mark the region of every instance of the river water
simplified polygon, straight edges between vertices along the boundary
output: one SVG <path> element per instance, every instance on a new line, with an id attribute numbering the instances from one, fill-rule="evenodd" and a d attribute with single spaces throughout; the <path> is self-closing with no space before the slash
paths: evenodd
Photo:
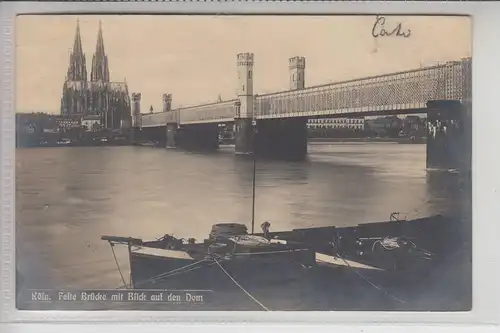
<path id="1" fill-rule="evenodd" d="M 252 161 L 234 157 L 231 147 L 221 148 L 217 153 L 204 154 L 140 147 L 23 148 L 16 151 L 16 201 L 17 265 L 24 278 L 23 288 L 95 288 L 115 288 L 122 284 L 109 245 L 100 239 L 101 235 L 117 235 L 153 239 L 168 233 L 182 237 L 207 238 L 212 224 L 223 222 L 238 222 L 250 225 L 252 213 Z M 458 180 L 449 180 L 444 176 L 430 176 L 425 167 L 426 146 L 417 144 L 373 143 L 311 143 L 309 147 L 308 161 L 291 163 L 271 161 L 257 161 L 256 177 L 255 226 L 260 231 L 261 222 L 270 221 L 272 231 L 318 226 L 347 226 L 361 223 L 388 220 L 391 212 L 402 212 L 412 218 L 441 213 L 463 216 L 470 214 L 468 193 Z M 122 271 L 128 271 L 127 252 L 116 249 Z"/>

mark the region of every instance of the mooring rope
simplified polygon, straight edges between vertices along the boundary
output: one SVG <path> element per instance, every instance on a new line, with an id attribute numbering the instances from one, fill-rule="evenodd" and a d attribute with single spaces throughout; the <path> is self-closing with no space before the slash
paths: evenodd
<path id="1" fill-rule="evenodd" d="M 161 276 L 154 277 L 149 280 L 143 281 L 144 282 L 139 282 L 138 285 L 142 284 L 146 282 L 157 282 L 155 281 L 166 279 L 180 274 L 184 274 L 195 270 L 214 265 L 214 263 L 212 263 L 205 266 L 191 267 L 193 268 L 181 267 L 185 269 L 184 270 L 174 271 L 176 272 L 172 271 L 165 273 L 161 274 Z M 198 262 L 201 263 L 201 262 L 202 261 Z"/>
<path id="2" fill-rule="evenodd" d="M 139 285 L 147 282 L 151 282 L 159 280 L 159 279 L 168 278 L 174 275 L 185 273 L 202 267 L 192 267 L 194 266 L 203 262 L 207 261 L 207 258 L 199 261 L 158 275 L 143 281 L 139 281 L 136 285 Z M 234 283 L 251 299 L 266 311 L 272 311 L 264 305 L 253 296 L 246 290 L 229 274 L 215 257 L 211 258 L 215 261 L 207 266 L 217 264 L 221 269 L 232 281 Z M 116 289 L 120 289 L 124 286 L 122 286 Z M 127 283 L 124 283 L 125 288 Z M 187 268 L 191 267 L 190 269 Z"/>
<path id="3" fill-rule="evenodd" d="M 160 274 L 144 280 L 142 280 L 133 284 L 136 286 L 150 282 L 154 282 L 158 280 L 170 277 L 181 273 L 185 273 L 202 267 L 196 267 L 189 269 L 188 268 L 196 265 L 206 261 L 206 259 L 204 259 L 193 263 L 174 269 L 170 271 L 166 272 Z M 115 289 L 121 289 L 127 285 L 125 284 Z"/>
<path id="4" fill-rule="evenodd" d="M 249 252 L 235 253 L 232 255 L 237 256 L 248 256 L 272 254 L 281 253 L 291 253 L 295 252 L 308 251 L 304 249 L 297 249 L 295 250 L 293 249 L 291 250 L 272 251 L 268 252 Z"/>
<path id="5" fill-rule="evenodd" d="M 373 244 L 371 250 L 373 253 L 376 245 L 379 244 L 386 250 L 391 251 L 395 250 L 401 247 L 398 241 L 400 237 L 385 237 L 381 240 L 376 240 Z M 418 247 L 417 246 L 413 241 L 409 240 L 406 241 L 412 246 L 410 247 L 422 253 L 427 257 L 432 256 L 432 253 L 425 249 Z M 427 259 L 429 258 L 424 258 Z"/>
<path id="6" fill-rule="evenodd" d="M 168 276 L 172 274 L 177 272 L 182 271 L 190 267 L 196 266 L 197 265 L 207 260 L 203 259 L 198 261 L 172 270 L 164 273 L 162 273 L 155 277 L 149 279 L 148 281 L 155 281 Z"/>
<path id="7" fill-rule="evenodd" d="M 373 243 L 372 248 L 372 252 L 374 252 L 375 248 L 376 245 L 379 244 L 385 249 L 390 251 L 400 248 L 397 237 L 385 237 L 381 240 L 378 240 Z"/>
<path id="8" fill-rule="evenodd" d="M 221 269 L 233 282 L 237 286 L 251 299 L 257 304 L 261 307 L 266 311 L 272 311 L 264 305 L 253 296 L 238 283 L 224 268 L 214 256 L 213 259 L 215 262 Z"/>
<path id="9" fill-rule="evenodd" d="M 348 262 L 348 261 L 338 254 L 337 255 L 338 257 L 342 259 L 347 266 L 352 270 L 362 279 L 370 285 L 378 290 L 382 291 L 385 294 L 396 301 L 401 303 L 405 303 L 406 302 L 402 300 L 388 292 L 387 290 L 377 285 L 371 281 L 366 277 L 351 266 Z"/>
<path id="10" fill-rule="evenodd" d="M 121 271 L 116 255 L 114 249 L 114 245 L 110 243 L 111 248 L 114 258 L 116 264 L 120 275 L 123 283 L 123 285 L 126 289 L 127 288 L 127 284 Z"/>

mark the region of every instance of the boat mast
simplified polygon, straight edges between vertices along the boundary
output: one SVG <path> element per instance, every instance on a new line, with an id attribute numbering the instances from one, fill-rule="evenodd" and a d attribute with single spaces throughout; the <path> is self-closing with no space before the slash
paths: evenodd
<path id="1" fill-rule="evenodd" d="M 257 144 L 256 146 L 257 127 L 255 115 L 256 110 L 256 106 L 257 94 L 254 98 L 252 117 L 252 151 L 253 149 L 252 156 L 253 163 L 252 178 L 252 205 L 251 234 L 254 234 L 255 216 L 255 199 L 256 177 L 256 152 Z"/>
<path id="2" fill-rule="evenodd" d="M 255 145 L 254 143 L 253 160 L 253 172 L 252 197 L 252 226 L 251 230 L 252 235 L 254 233 L 255 215 L 255 185 L 256 179 L 255 181 L 256 175 L 256 164 L 255 149 Z M 255 129 L 253 134 L 254 136 L 253 142 L 254 141 L 255 144 Z"/>

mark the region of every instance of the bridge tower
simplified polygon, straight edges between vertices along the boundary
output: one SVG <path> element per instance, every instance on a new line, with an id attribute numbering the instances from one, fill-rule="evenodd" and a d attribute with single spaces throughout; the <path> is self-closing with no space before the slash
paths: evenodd
<path id="1" fill-rule="evenodd" d="M 173 118 L 169 117 L 169 114 L 166 114 L 166 148 L 177 148 L 178 128 L 178 121 L 175 117 Z M 168 112 L 172 116 L 172 95 L 165 93 L 163 96 L 163 112 Z"/>
<path id="2" fill-rule="evenodd" d="M 140 128 L 141 126 L 141 114 L 140 107 L 141 97 L 141 93 L 132 93 L 132 108 L 133 122 L 132 126 L 135 128 Z"/>
<path id="3" fill-rule="evenodd" d="M 303 117 L 296 117 L 285 119 L 262 119 L 257 122 L 257 131 L 255 140 L 257 153 L 263 157 L 276 159 L 295 160 L 303 160 L 307 154 L 307 118 Z M 305 57 L 296 56 L 288 59 L 290 82 L 290 90 L 300 90 L 305 88 Z M 288 110 L 293 112 L 295 110 Z"/>
<path id="4" fill-rule="evenodd" d="M 137 144 L 141 140 L 140 135 L 142 122 L 140 108 L 141 94 L 139 93 L 132 93 L 132 136 L 131 140 L 133 144 Z"/>
<path id="5" fill-rule="evenodd" d="M 235 127 L 235 154 L 249 154 L 253 152 L 253 141 L 254 133 L 253 128 L 254 106 L 253 83 L 253 77 L 254 53 L 241 53 L 237 55 L 238 88 L 237 89 L 238 100 L 236 108 Z"/>
<path id="6" fill-rule="evenodd" d="M 163 94 L 163 112 L 166 112 L 171 111 L 172 99 L 172 95 L 170 94 Z"/>
<path id="7" fill-rule="evenodd" d="M 296 56 L 296 57 L 289 58 L 290 85 L 290 90 L 297 90 L 305 88 L 305 57 Z"/>

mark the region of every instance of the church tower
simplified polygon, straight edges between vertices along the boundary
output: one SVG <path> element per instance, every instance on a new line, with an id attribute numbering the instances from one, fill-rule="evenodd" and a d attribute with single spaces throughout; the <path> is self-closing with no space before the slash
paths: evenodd
<path id="1" fill-rule="evenodd" d="M 92 67 L 90 73 L 90 81 L 87 76 L 85 55 L 83 53 L 79 22 L 77 22 L 77 25 L 73 49 L 66 78 L 63 85 L 60 112 L 63 117 L 70 117 L 76 119 L 82 119 L 88 116 L 95 118 L 98 116 L 101 128 L 110 129 L 115 129 L 126 128 L 132 119 L 131 110 L 131 103 L 126 82 L 110 82 L 108 64 L 108 60 L 104 48 L 104 44 L 101 23 L 100 21 L 97 39 L 96 50 L 92 59 Z M 137 95 L 134 99 L 134 105 L 136 103 Z"/>
<path id="2" fill-rule="evenodd" d="M 96 50 L 93 56 L 92 62 L 91 81 L 95 82 L 96 81 L 109 82 L 109 76 L 108 59 L 105 53 L 101 21 L 99 23 L 98 37 L 97 39 Z"/>
<path id="3" fill-rule="evenodd" d="M 86 59 L 83 51 L 81 38 L 80 31 L 79 21 L 77 21 L 77 24 L 72 53 L 70 55 L 70 61 L 67 73 L 66 81 L 87 81 Z"/>

